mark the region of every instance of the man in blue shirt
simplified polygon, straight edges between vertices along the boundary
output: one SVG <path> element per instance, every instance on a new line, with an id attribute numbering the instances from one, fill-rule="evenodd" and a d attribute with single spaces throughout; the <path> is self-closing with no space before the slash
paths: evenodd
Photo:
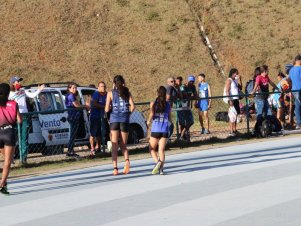
<path id="1" fill-rule="evenodd" d="M 289 74 L 288 81 L 291 86 L 293 91 L 297 91 L 295 92 L 293 92 L 295 104 L 295 114 L 297 122 L 296 127 L 296 129 L 300 129 L 301 123 L 301 112 L 300 107 L 301 109 L 301 102 L 300 104 L 301 98 L 301 54 L 298 54 L 295 58 L 295 62 L 294 66 L 290 69 Z"/>
<path id="2" fill-rule="evenodd" d="M 91 151 L 91 155 L 95 155 L 95 151 L 100 148 L 102 142 L 103 146 L 105 142 L 106 131 L 105 120 L 105 114 L 104 109 L 106 101 L 107 95 L 106 89 L 106 85 L 105 83 L 101 81 L 98 85 L 98 90 L 94 92 L 93 96 L 92 97 L 90 107 L 91 105 L 90 120 L 90 139 Z M 95 138 L 96 140 L 96 145 L 94 145 L 95 143 Z"/>

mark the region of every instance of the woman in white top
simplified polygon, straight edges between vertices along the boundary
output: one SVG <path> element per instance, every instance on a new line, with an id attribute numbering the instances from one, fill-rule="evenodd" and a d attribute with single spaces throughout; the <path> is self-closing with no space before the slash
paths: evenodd
<path id="1" fill-rule="evenodd" d="M 229 73 L 229 76 L 225 84 L 225 92 L 226 96 L 239 95 L 239 90 L 243 89 L 242 88 L 242 85 L 241 78 L 236 68 L 232 68 Z M 240 114 L 239 97 L 240 96 L 236 96 L 234 97 L 230 97 L 228 101 L 230 111 L 234 107 L 236 111 L 236 116 L 233 117 L 235 117 L 234 120 L 230 120 L 230 136 L 235 136 L 237 133 L 238 132 L 236 127 L 237 121 L 237 115 Z M 233 114 L 235 114 L 235 112 L 229 111 L 229 117 L 231 112 L 232 115 Z"/>

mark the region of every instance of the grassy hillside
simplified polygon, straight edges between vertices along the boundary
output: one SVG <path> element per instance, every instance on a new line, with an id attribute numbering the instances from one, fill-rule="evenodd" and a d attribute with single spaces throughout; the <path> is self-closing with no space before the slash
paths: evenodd
<path id="1" fill-rule="evenodd" d="M 208 75 L 208 79 L 214 87 L 214 94 L 220 94 L 224 81 L 218 74 L 210 58 L 207 50 L 201 41 L 194 17 L 190 11 L 187 2 L 191 4 L 192 8 L 198 13 L 204 23 L 212 43 L 227 72 L 231 66 L 238 67 L 244 76 L 250 77 L 254 67 L 263 63 L 270 65 L 272 74 L 285 63 L 290 62 L 299 50 L 301 44 L 299 23 L 301 4 L 298 0 L 293 1 L 277 0 L 273 1 L 263 0 L 243 1 L 239 0 L 104 0 L 2 0 L 0 6 L 0 26 L 1 30 L 0 61 L 0 75 L 2 81 L 7 81 L 12 74 L 20 74 L 26 79 L 26 83 L 37 82 L 49 82 L 73 80 L 83 84 L 96 83 L 101 80 L 109 82 L 115 74 L 124 74 L 136 101 L 148 100 L 154 97 L 156 88 L 165 82 L 169 75 L 185 76 L 203 71 Z"/>
<path id="2" fill-rule="evenodd" d="M 208 35 L 213 42 L 219 56 L 227 71 L 233 66 L 238 67 L 244 76 L 250 77 L 255 67 L 264 64 L 269 65 L 271 77 L 275 80 L 278 69 L 284 70 L 284 65 L 291 62 L 300 50 L 301 42 L 300 36 L 301 30 L 300 24 L 301 14 L 301 1 L 297 0 L 287 1 L 289 0 L 254 0 L 250 1 L 236 0 L 189 0 L 189 2 L 198 13 L 206 27 Z"/>

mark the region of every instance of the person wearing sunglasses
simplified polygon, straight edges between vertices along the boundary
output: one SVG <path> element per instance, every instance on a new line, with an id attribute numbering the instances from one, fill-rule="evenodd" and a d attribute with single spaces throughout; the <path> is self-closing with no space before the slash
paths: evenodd
<path id="1" fill-rule="evenodd" d="M 179 89 L 178 87 L 178 89 L 176 88 L 175 79 L 174 77 L 169 77 L 167 80 L 167 85 L 165 86 L 166 90 L 166 100 L 171 102 L 171 106 L 173 102 L 178 99 L 182 99 L 182 95 Z"/>

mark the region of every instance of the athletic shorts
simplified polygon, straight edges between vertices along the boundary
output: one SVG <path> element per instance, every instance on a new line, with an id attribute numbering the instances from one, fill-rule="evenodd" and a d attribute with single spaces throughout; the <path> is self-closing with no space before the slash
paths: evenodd
<path id="1" fill-rule="evenodd" d="M 190 110 L 185 110 L 181 111 L 178 111 L 178 116 L 179 124 L 183 127 L 187 129 L 189 129 L 194 123 L 194 119 L 192 113 L 192 111 Z"/>
<path id="2" fill-rule="evenodd" d="M 127 132 L 128 134 L 129 130 L 129 123 L 119 122 L 114 122 L 110 123 L 110 130 L 117 130 L 123 132 Z"/>
<path id="3" fill-rule="evenodd" d="M 14 128 L 10 128 L 6 129 L 0 129 L 0 148 L 3 148 L 5 146 L 11 146 L 15 147 L 16 145 L 16 132 Z"/>
<path id="4" fill-rule="evenodd" d="M 234 107 L 238 115 L 239 113 L 240 115 L 240 107 L 239 100 L 238 99 L 234 99 L 233 102 Z"/>
<path id="5" fill-rule="evenodd" d="M 163 138 L 168 138 L 168 133 L 155 132 L 151 132 L 151 137 L 158 139 Z"/>
<path id="6" fill-rule="evenodd" d="M 97 119 L 91 118 L 90 121 L 90 135 L 93 137 L 100 137 L 101 135 L 101 119 Z"/>
<path id="7" fill-rule="evenodd" d="M 207 111 L 208 111 L 209 107 L 209 102 L 206 98 L 205 100 L 200 100 L 198 103 L 199 110 L 202 112 Z"/>

